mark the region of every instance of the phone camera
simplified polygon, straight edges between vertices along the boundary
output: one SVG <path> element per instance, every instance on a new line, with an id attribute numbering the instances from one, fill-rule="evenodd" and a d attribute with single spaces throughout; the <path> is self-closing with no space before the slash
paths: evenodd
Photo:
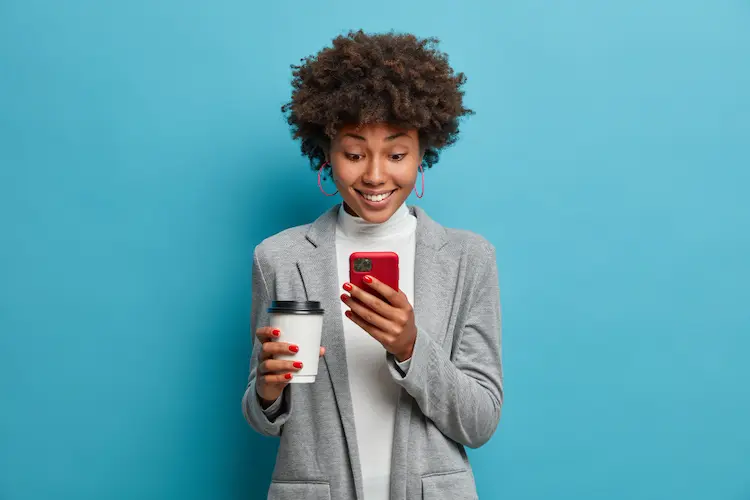
<path id="1" fill-rule="evenodd" d="M 357 272 L 368 272 L 372 270 L 372 263 L 370 259 L 366 258 L 358 258 L 354 260 L 354 270 Z"/>

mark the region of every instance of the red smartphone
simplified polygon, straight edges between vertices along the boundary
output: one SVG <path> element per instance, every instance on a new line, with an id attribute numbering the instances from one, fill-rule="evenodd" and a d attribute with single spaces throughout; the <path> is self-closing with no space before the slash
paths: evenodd
<path id="1" fill-rule="evenodd" d="M 398 254 L 391 252 L 355 252 L 350 255 L 350 277 L 349 281 L 354 285 L 384 300 L 382 296 L 376 292 L 369 286 L 363 282 L 364 276 L 369 275 L 386 284 L 395 290 L 398 290 L 399 276 L 399 261 Z"/>

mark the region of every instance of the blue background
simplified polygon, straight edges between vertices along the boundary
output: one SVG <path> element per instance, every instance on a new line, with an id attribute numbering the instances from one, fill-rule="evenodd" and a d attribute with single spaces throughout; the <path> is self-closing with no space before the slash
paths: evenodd
<path id="1" fill-rule="evenodd" d="M 251 251 L 261 239 L 289 226 L 309 222 L 334 201 L 322 196 L 278 109 L 289 97 L 290 64 L 328 44 L 332 37 L 352 27 L 376 31 L 394 29 L 439 36 L 455 67 L 469 75 L 466 101 L 478 113 L 464 123 L 461 140 L 428 175 L 422 205 L 439 223 L 479 231 L 497 246 L 503 297 L 506 400 L 501 426 L 490 444 L 472 453 L 481 499 L 618 499 L 750 500 L 750 309 L 748 302 L 750 239 L 750 3 L 738 0 L 587 1 L 447 2 L 260 2 L 175 0 L 130 2 L 3 0 L 0 9 L 0 499 L 264 499 L 274 459 L 275 441 L 256 436 L 241 417 L 240 404 L 248 370 Z"/>

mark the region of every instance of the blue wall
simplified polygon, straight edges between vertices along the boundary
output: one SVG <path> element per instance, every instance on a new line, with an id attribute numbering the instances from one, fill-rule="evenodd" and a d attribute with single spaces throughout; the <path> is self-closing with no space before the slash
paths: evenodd
<path id="1" fill-rule="evenodd" d="M 278 110 L 289 94 L 290 65 L 349 28 L 406 30 L 440 37 L 455 66 L 468 74 L 467 101 L 478 113 L 463 126 L 463 138 L 428 175 L 423 207 L 441 223 L 482 232 L 497 246 L 504 306 L 504 354 L 507 398 L 501 427 L 489 445 L 472 453 L 481 499 L 618 499 L 750 500 L 750 306 L 750 201 L 750 3 L 734 0 L 472 2 L 461 12 L 449 1 L 355 3 L 347 2 L 132 1 L 128 2 L 4 0 L 0 7 L 0 499 L 262 499 L 271 473 L 275 442 L 254 435 L 241 417 L 240 404 L 248 369 L 251 250 L 261 239 L 288 226 L 308 222 L 327 207 Z"/>

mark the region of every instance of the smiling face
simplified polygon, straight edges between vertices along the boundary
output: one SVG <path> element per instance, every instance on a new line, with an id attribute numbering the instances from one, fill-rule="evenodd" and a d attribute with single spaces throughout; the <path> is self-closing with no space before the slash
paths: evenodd
<path id="1" fill-rule="evenodd" d="M 414 187 L 417 178 L 418 168 L 422 158 L 417 130 L 404 130 L 384 124 L 361 126 L 348 126 L 342 127 L 332 141 L 328 159 L 331 163 L 333 178 L 344 201 L 346 211 L 373 223 L 381 223 L 387 221 L 404 202 Z"/>

